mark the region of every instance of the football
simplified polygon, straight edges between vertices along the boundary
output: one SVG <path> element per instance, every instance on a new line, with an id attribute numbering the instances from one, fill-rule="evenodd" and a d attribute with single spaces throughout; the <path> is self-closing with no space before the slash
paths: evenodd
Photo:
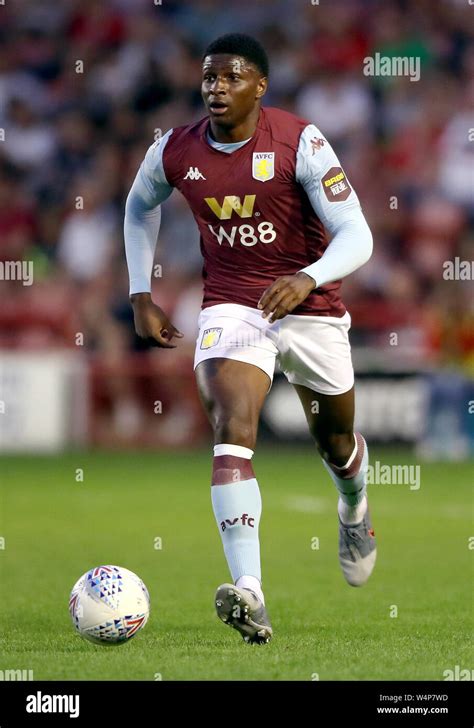
<path id="1" fill-rule="evenodd" d="M 81 576 L 72 589 L 69 601 L 69 611 L 75 628 L 82 637 L 97 644 L 121 644 L 131 639 L 144 627 L 148 619 L 150 607 L 149 593 L 142 580 L 133 572 L 125 568 L 113 565 L 103 565 L 91 569 Z"/>

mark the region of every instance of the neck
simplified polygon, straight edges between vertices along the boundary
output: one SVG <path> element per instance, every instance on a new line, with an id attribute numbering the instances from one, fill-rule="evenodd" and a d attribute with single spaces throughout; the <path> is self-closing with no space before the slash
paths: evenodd
<path id="1" fill-rule="evenodd" d="M 218 142 L 225 143 L 231 143 L 248 140 L 254 133 L 256 129 L 260 113 L 260 106 L 257 106 L 245 119 L 242 123 L 234 127 L 223 127 L 219 125 L 212 119 L 210 119 L 210 132 L 213 139 Z"/>

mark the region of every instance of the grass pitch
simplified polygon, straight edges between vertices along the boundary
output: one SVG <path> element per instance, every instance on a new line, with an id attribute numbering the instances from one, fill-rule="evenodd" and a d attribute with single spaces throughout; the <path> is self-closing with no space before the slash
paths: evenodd
<path id="1" fill-rule="evenodd" d="M 68 454 L 56 457 L 2 457 L 0 483 L 0 536 L 6 540 L 0 552 L 0 670 L 32 669 L 36 680 L 102 680 L 313 680 L 442 680 L 445 669 L 470 668 L 472 620 L 471 581 L 473 555 L 468 542 L 472 533 L 470 479 L 472 464 L 421 464 L 421 489 L 412 491 L 407 485 L 369 485 L 369 496 L 378 544 L 378 562 L 369 584 L 358 590 L 345 584 L 337 559 L 336 492 L 309 444 L 307 448 L 259 450 L 253 460 L 265 505 L 260 529 L 266 601 L 274 627 L 274 640 L 264 647 L 246 645 L 237 632 L 218 622 L 213 603 L 215 588 L 229 577 L 211 506 L 209 481 L 211 462 L 209 452 L 158 454 L 101 452 Z M 153 609 L 147 627 L 128 643 L 117 647 L 96 646 L 81 639 L 73 630 L 67 609 L 70 589 L 81 574 L 93 566 L 110 563 L 121 565 L 138 573 L 149 589 Z M 372 451 L 370 457 L 386 464 L 416 464 L 409 454 Z M 78 468 L 83 469 L 84 482 L 75 480 Z"/>

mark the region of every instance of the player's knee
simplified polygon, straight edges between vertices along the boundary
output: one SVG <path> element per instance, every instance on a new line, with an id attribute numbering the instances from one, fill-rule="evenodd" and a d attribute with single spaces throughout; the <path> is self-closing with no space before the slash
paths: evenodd
<path id="1" fill-rule="evenodd" d="M 238 445 L 252 449 L 255 449 L 256 439 L 256 426 L 250 422 L 234 417 L 229 417 L 221 416 L 216 418 L 214 425 L 215 442 L 218 442 Z"/>
<path id="2" fill-rule="evenodd" d="M 338 466 L 343 466 L 349 459 L 354 449 L 354 436 L 352 431 L 341 433 L 316 433 L 316 440 L 319 452 L 324 459 Z"/>

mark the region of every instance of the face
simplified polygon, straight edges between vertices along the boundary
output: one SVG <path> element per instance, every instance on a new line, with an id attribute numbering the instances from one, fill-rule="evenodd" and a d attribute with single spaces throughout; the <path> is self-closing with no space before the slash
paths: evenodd
<path id="1" fill-rule="evenodd" d="M 255 66 L 244 58 L 231 54 L 214 54 L 205 57 L 203 62 L 201 94 L 210 117 L 216 124 L 228 127 L 235 127 L 242 123 L 255 108 L 259 100 L 265 93 L 267 86 L 267 80 Z"/>

